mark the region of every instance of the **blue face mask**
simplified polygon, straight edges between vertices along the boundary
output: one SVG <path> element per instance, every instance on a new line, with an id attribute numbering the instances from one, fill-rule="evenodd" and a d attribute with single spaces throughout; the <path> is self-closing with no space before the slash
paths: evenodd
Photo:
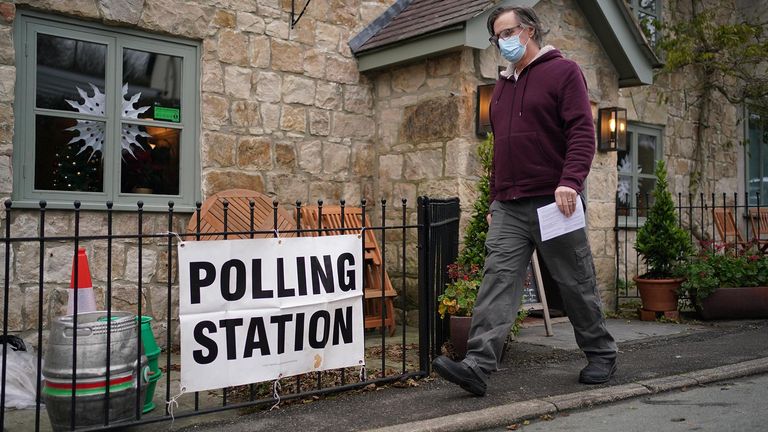
<path id="1" fill-rule="evenodd" d="M 501 54 L 506 60 L 514 64 L 520 61 L 524 55 L 527 44 L 523 45 L 520 41 L 520 36 L 519 34 L 506 39 L 500 39 L 498 42 Z"/>

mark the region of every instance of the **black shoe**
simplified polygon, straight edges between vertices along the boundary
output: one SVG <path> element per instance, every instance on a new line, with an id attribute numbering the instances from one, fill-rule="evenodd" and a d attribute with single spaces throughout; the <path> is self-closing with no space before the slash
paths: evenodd
<path id="1" fill-rule="evenodd" d="M 462 362 L 455 362 L 444 356 L 439 356 L 433 360 L 432 365 L 436 372 L 443 378 L 453 383 L 458 385 L 463 389 L 477 396 L 485 396 L 487 385 L 472 369 Z"/>
<path id="2" fill-rule="evenodd" d="M 609 381 L 617 369 L 616 363 L 616 359 L 612 359 L 608 360 L 589 360 L 589 364 L 580 371 L 579 382 L 585 384 L 600 384 Z"/>

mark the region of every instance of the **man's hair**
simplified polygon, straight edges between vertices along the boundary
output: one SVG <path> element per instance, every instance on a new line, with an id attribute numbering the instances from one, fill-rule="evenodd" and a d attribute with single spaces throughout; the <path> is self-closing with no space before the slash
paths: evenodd
<path id="1" fill-rule="evenodd" d="M 488 31 L 491 36 L 495 35 L 494 28 L 495 22 L 499 16 L 508 12 L 514 12 L 521 25 L 534 29 L 533 39 L 540 48 L 543 44 L 544 31 L 542 29 L 540 20 L 532 8 L 516 7 L 500 7 L 494 10 L 489 16 L 487 22 L 487 27 Z"/>

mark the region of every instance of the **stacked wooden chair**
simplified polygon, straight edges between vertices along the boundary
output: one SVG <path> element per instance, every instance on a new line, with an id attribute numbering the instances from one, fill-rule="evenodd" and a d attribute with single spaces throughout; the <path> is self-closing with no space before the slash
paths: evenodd
<path id="1" fill-rule="evenodd" d="M 245 189 L 230 189 L 215 194 L 206 199 L 200 209 L 200 240 L 219 240 L 224 239 L 225 224 L 224 202 L 228 203 L 226 215 L 226 233 L 233 232 L 238 234 L 227 234 L 226 239 L 266 238 L 275 236 L 275 213 L 272 199 L 258 192 Z M 277 214 L 277 235 L 284 237 L 296 237 L 296 232 L 282 232 L 296 229 L 296 224 L 290 212 L 278 207 Z M 196 240 L 194 234 L 198 233 L 197 211 L 190 218 L 187 227 L 187 233 L 193 236 L 189 239 Z M 251 231 L 270 231 L 267 233 L 251 234 Z M 253 220 L 251 220 L 251 203 L 253 203 Z"/>
<path id="2" fill-rule="evenodd" d="M 768 252 L 768 208 L 764 207 L 758 208 L 750 208 L 749 218 L 751 225 L 753 237 L 757 243 L 761 251 Z"/>
<path id="3" fill-rule="evenodd" d="M 732 209 L 730 208 L 715 207 L 713 209 L 714 223 L 721 241 L 727 244 L 732 244 L 741 250 L 746 249 L 750 243 L 745 239 L 738 226 Z"/>
<path id="4" fill-rule="evenodd" d="M 364 329 L 379 328 L 383 331 L 382 323 L 392 336 L 396 329 L 394 310 L 394 299 L 397 294 L 384 267 L 380 249 L 373 230 L 366 229 L 364 243 Z M 300 208 L 301 229 L 320 229 L 306 235 L 319 235 L 323 236 L 361 233 L 362 227 L 362 207 L 323 206 L 321 212 L 319 206 L 305 206 Z M 366 214 L 365 223 L 366 228 L 372 225 Z"/>

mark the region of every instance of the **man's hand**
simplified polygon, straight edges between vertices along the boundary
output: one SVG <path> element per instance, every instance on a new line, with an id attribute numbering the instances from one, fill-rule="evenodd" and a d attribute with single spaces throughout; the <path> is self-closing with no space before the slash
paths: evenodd
<path id="1" fill-rule="evenodd" d="M 487 213 L 486 218 L 487 223 L 490 227 L 491 223 L 492 217 L 491 213 Z"/>
<path id="2" fill-rule="evenodd" d="M 559 186 L 555 192 L 555 198 L 557 206 L 562 213 L 567 217 L 569 217 L 575 212 L 577 192 L 573 189 L 569 187 L 565 186 Z"/>

